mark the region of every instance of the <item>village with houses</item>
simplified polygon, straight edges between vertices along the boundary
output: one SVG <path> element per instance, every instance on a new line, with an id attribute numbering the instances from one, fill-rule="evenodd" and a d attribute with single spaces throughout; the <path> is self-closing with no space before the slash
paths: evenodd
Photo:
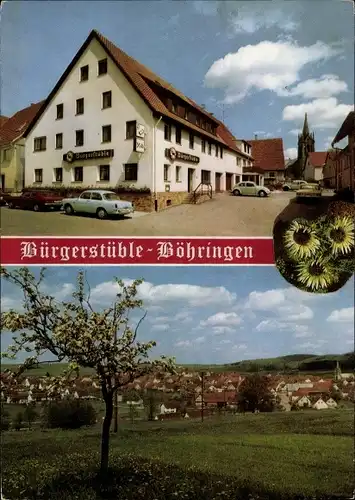
<path id="1" fill-rule="evenodd" d="M 142 377 L 124 387 L 118 394 L 118 406 L 126 410 L 122 413 L 129 419 L 130 407 L 142 418 L 146 418 L 145 408 L 148 394 L 154 399 L 154 419 L 177 418 L 198 418 L 201 414 L 208 415 L 222 409 L 234 412 L 238 411 L 238 393 L 242 383 L 248 376 L 233 372 L 194 371 L 181 368 L 177 375 L 162 374 Z M 306 409 L 322 410 L 348 407 L 355 403 L 355 377 L 353 373 L 342 373 L 338 361 L 332 378 L 315 375 L 298 375 L 264 374 L 268 380 L 269 390 L 275 400 L 275 411 L 288 411 Z M 40 407 L 50 401 L 65 399 L 100 401 L 102 398 L 100 386 L 94 378 L 89 376 L 80 377 L 65 385 L 60 392 L 50 386 L 53 379 L 49 376 L 25 376 L 16 380 L 15 385 L 4 370 L 1 374 L 1 400 L 3 405 L 32 405 Z"/>

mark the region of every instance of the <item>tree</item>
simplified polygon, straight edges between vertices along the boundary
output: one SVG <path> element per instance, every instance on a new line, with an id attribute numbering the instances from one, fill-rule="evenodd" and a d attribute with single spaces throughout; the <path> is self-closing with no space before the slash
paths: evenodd
<path id="1" fill-rule="evenodd" d="M 38 416 L 38 415 L 35 409 L 35 405 L 30 403 L 31 404 L 27 404 L 23 414 L 24 415 L 24 419 L 27 423 L 28 424 L 28 428 L 31 429 L 32 425 L 32 424 Z"/>
<path id="2" fill-rule="evenodd" d="M 261 412 L 274 411 L 276 404 L 275 398 L 269 389 L 270 380 L 266 377 L 258 374 L 253 374 L 253 375 L 246 377 L 241 384 L 238 393 L 238 407 L 241 412 L 255 412 L 256 410 Z"/>
<path id="3" fill-rule="evenodd" d="M 8 370 L 9 375 L 14 379 L 30 368 L 49 361 L 39 361 L 42 356 L 49 353 L 55 358 L 55 362 L 68 362 L 68 368 L 58 376 L 48 378 L 46 389 L 47 394 L 61 393 L 70 380 L 79 376 L 80 368 L 90 368 L 95 371 L 105 405 L 105 416 L 103 422 L 101 440 L 101 458 L 100 469 L 103 474 L 108 471 L 110 430 L 114 409 L 114 398 L 118 390 L 140 377 L 157 370 L 175 372 L 174 360 L 163 356 L 153 361 L 149 356 L 151 349 L 157 344 L 153 341 L 141 342 L 137 340 L 138 329 L 145 317 L 146 313 L 142 315 L 135 328 L 130 327 L 129 312 L 142 310 L 143 302 L 137 298 L 138 287 L 144 280 L 137 280 L 127 286 L 120 279 L 114 278 L 118 290 L 115 300 L 110 306 L 98 311 L 93 310 L 90 300 L 90 288 L 84 272 L 78 272 L 75 290 L 70 301 L 57 301 L 54 296 L 46 294 L 43 288 L 45 269 L 41 270 L 38 278 L 27 268 L 21 268 L 13 271 L 1 269 L 2 278 L 20 288 L 23 294 L 22 311 L 9 310 L 1 313 L 1 330 L 16 333 L 13 339 L 13 343 L 2 356 L 15 360 L 18 353 L 25 351 L 28 357 L 16 372 Z"/>
<path id="4" fill-rule="evenodd" d="M 143 399 L 147 414 L 148 420 L 151 421 L 155 418 L 159 402 L 161 402 L 161 398 L 157 389 L 147 389 Z"/>

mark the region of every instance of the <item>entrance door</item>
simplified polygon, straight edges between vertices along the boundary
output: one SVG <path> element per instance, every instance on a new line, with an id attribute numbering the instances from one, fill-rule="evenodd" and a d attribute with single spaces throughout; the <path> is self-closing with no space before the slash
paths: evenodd
<path id="1" fill-rule="evenodd" d="M 232 189 L 232 175 L 234 174 L 226 173 L 226 189 L 227 191 L 231 191 Z"/>
<path id="2" fill-rule="evenodd" d="M 193 186 L 193 182 L 195 169 L 189 168 L 188 169 L 188 192 L 192 192 L 194 188 Z"/>
<path id="3" fill-rule="evenodd" d="M 4 191 L 5 191 L 5 174 L 2 174 L 1 177 L 1 190 Z"/>
<path id="4" fill-rule="evenodd" d="M 216 192 L 220 192 L 221 190 L 221 178 L 222 174 L 220 173 L 216 173 L 215 176 L 215 190 Z"/>

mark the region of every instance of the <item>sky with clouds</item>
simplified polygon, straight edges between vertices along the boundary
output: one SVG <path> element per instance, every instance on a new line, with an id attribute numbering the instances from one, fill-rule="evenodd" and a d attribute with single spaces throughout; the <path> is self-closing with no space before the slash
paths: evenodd
<path id="1" fill-rule="evenodd" d="M 354 103 L 353 6 L 351 1 L 343 0 L 308 1 L 201 1 L 187 0 L 175 1 L 149 1 L 87 2 L 84 10 L 82 2 L 72 1 L 48 2 L 32 1 L 5 2 L 2 13 L 2 114 L 10 115 L 22 108 L 47 96 L 93 27 L 100 31 L 130 55 L 149 67 L 159 75 L 224 121 L 236 137 L 250 139 L 254 137 L 283 137 L 286 157 L 294 157 L 298 132 L 307 111 L 311 128 L 315 133 L 317 151 L 328 149 L 337 130 Z"/>
<path id="2" fill-rule="evenodd" d="M 91 304 L 97 310 L 111 305 L 118 290 L 114 277 L 122 279 L 127 283 L 138 278 L 144 278 L 144 283 L 140 286 L 139 295 L 144 304 L 144 309 L 131 314 L 132 327 L 136 324 L 146 310 L 147 314 L 139 330 L 138 340 L 156 340 L 157 346 L 151 354 L 175 356 L 178 363 L 219 364 L 257 358 L 299 353 L 345 353 L 354 349 L 354 279 L 350 280 L 340 291 L 327 295 L 308 294 L 288 285 L 274 266 L 262 267 L 156 267 L 87 267 L 86 272 L 91 288 Z M 79 268 L 71 267 L 47 268 L 45 290 L 59 300 L 70 300 Z M 18 289 L 7 282 L 2 282 L 2 311 L 12 308 L 17 309 L 21 306 L 21 295 Z M 3 332 L 2 351 L 6 350 L 11 340 L 11 334 Z M 40 268 L 30 268 L 36 275 Z"/>

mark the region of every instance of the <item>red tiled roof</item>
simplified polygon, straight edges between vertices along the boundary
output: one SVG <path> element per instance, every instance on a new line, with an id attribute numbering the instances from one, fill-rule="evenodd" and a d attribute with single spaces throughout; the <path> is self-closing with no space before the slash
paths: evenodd
<path id="1" fill-rule="evenodd" d="M 251 140 L 247 141 L 251 144 L 252 150 L 252 155 L 254 159 L 254 166 L 260 168 L 265 171 L 272 171 L 285 170 L 285 164 L 283 142 L 282 138 L 275 138 L 271 139 L 263 139 Z"/>
<path id="2" fill-rule="evenodd" d="M 213 404 L 227 402 L 235 402 L 237 398 L 236 393 L 237 392 L 231 391 L 226 391 L 222 392 L 210 393 L 204 394 L 204 402 L 207 403 Z"/>
<path id="3" fill-rule="evenodd" d="M 154 113 L 165 116 L 206 137 L 225 146 L 230 149 L 236 152 L 240 152 L 235 143 L 232 135 L 222 123 L 204 109 L 146 67 L 128 55 L 100 33 L 96 30 L 92 30 L 88 37 L 68 67 L 59 80 L 47 99 L 46 104 L 43 108 L 43 112 L 63 82 L 67 77 L 77 61 L 92 40 L 95 39 L 101 44 L 128 80 Z M 210 133 L 170 111 L 156 94 L 152 88 L 157 85 L 172 93 L 217 125 L 217 135 Z M 33 121 L 27 132 L 33 127 L 40 116 L 40 113 Z"/>
<path id="4" fill-rule="evenodd" d="M 308 159 L 310 164 L 314 167 L 323 167 L 323 166 L 326 162 L 328 152 L 312 152 L 308 154 Z"/>
<path id="5" fill-rule="evenodd" d="M 355 112 L 351 111 L 347 116 L 344 121 L 336 135 L 332 143 L 333 144 L 340 142 L 344 138 L 352 133 L 354 133 L 355 127 Z"/>
<path id="6" fill-rule="evenodd" d="M 32 121 L 39 111 L 41 107 L 45 101 L 40 102 L 35 104 L 32 104 L 28 107 L 19 111 L 9 118 L 5 123 L 0 129 L 0 146 L 11 144 L 14 140 L 18 139 L 23 136 Z"/>

